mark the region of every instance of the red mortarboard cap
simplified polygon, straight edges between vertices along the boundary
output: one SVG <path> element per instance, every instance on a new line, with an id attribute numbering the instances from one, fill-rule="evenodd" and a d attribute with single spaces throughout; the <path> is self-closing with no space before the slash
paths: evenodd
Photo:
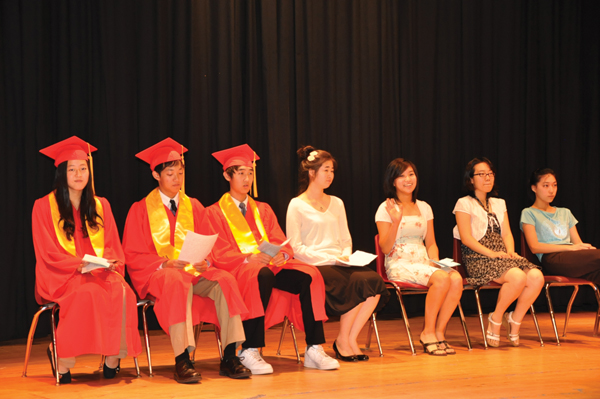
<path id="1" fill-rule="evenodd" d="M 223 171 L 232 166 L 241 166 L 254 167 L 253 162 L 260 159 L 247 143 L 242 145 L 219 151 L 212 154 L 223 166 Z"/>
<path id="2" fill-rule="evenodd" d="M 172 161 L 181 160 L 182 158 L 182 154 L 189 150 L 171 138 L 167 138 L 135 155 L 137 157 L 150 164 L 150 168 L 154 171 L 155 167 L 159 164 Z"/>
<path id="3" fill-rule="evenodd" d="M 55 167 L 62 163 L 69 160 L 88 160 L 88 153 L 95 151 L 98 149 L 76 136 L 73 136 L 69 138 L 52 145 L 39 151 L 43 154 L 55 160 Z"/>

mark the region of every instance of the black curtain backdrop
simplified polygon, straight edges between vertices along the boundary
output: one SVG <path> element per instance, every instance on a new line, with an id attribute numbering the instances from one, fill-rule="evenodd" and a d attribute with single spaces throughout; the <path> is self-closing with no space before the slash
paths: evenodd
<path id="1" fill-rule="evenodd" d="M 219 164 L 210 153 L 247 142 L 261 157 L 257 169 L 259 200 L 271 203 L 284 229 L 287 204 L 297 193 L 297 148 L 306 143 L 330 151 L 340 163 L 330 193 L 344 199 L 355 249 L 374 252 L 374 214 L 383 197 L 382 174 L 389 161 L 399 156 L 415 161 L 420 173 L 420 197 L 434 208 L 437 241 L 442 257 L 452 256 L 453 205 L 460 196 L 464 165 L 474 156 L 487 156 L 497 165 L 500 196 L 505 198 L 518 249 L 520 211 L 531 204 L 527 182 L 532 169 L 548 165 L 558 172 L 560 192 L 554 204 L 569 207 L 581 223 L 577 226 L 584 241 L 600 246 L 599 169 L 598 163 L 600 110 L 599 77 L 600 6 L 596 0 L 468 0 L 244 1 L 0 0 L 0 157 L 5 164 L 0 217 L 1 225 L 0 340 L 25 337 L 37 306 L 34 299 L 35 261 L 31 235 L 31 212 L 34 200 L 50 192 L 55 169 L 52 160 L 38 153 L 40 149 L 75 134 L 99 148 L 94 157 L 97 194 L 108 198 L 121 231 L 130 205 L 143 197 L 155 186 L 148 165 L 136 159 L 133 154 L 169 136 L 187 146 L 187 192 L 208 207 L 228 189 Z M 595 302 L 589 292 L 578 303 Z"/>

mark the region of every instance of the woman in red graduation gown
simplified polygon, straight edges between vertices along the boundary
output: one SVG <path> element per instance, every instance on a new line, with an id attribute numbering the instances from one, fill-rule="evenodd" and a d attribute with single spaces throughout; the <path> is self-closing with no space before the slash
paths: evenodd
<path id="1" fill-rule="evenodd" d="M 75 356 L 92 353 L 106 355 L 103 373 L 106 378 L 113 378 L 118 370 L 119 360 L 129 355 L 136 356 L 141 352 L 135 295 L 124 279 L 124 255 L 110 206 L 106 199 L 94 196 L 93 184 L 90 180 L 89 161 L 86 152 L 97 150 L 80 139 L 74 136 L 40 151 L 55 160 L 56 169 L 54 191 L 35 202 L 32 218 L 33 239 L 36 256 L 36 299 L 40 304 L 50 301 L 59 303 L 60 309 L 60 320 L 57 330 L 57 348 L 59 373 L 63 384 L 71 381 L 70 368 L 75 365 Z M 88 264 L 81 259 L 87 254 L 104 258 L 110 261 L 110 267 L 85 273 L 81 269 Z M 55 364 L 49 347 L 48 353 L 54 373 Z"/>

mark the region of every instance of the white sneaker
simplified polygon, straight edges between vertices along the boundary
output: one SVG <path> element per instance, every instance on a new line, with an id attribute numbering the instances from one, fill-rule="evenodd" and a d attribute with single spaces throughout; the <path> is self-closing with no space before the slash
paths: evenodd
<path id="1" fill-rule="evenodd" d="M 340 367 L 339 362 L 335 359 L 326 354 L 321 345 L 313 345 L 306 347 L 304 359 L 304 366 L 308 368 L 314 368 L 322 370 L 329 370 L 336 369 Z"/>
<path id="2" fill-rule="evenodd" d="M 259 350 L 256 348 L 246 348 L 248 349 L 243 349 L 237 354 L 242 364 L 251 371 L 253 375 L 269 374 L 273 373 L 273 369 L 271 365 L 264 360 L 261 356 Z"/>

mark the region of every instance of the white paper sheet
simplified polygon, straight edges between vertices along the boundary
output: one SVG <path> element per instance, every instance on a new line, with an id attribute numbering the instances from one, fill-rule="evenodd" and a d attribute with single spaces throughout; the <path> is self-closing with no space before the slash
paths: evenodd
<path id="1" fill-rule="evenodd" d="M 439 266 L 444 267 L 453 267 L 460 266 L 460 263 L 458 263 L 454 262 L 454 260 L 450 258 L 445 258 L 439 261 L 431 260 L 431 261 Z"/>
<path id="2" fill-rule="evenodd" d="M 365 266 L 369 264 L 378 257 L 377 255 L 369 253 L 362 251 L 355 251 L 349 258 L 349 262 L 345 262 L 340 260 L 337 260 L 344 265 L 351 266 Z"/>
<path id="3" fill-rule="evenodd" d="M 87 254 L 82 258 L 84 262 L 89 262 L 89 264 L 83 267 L 81 273 L 88 273 L 96 269 L 103 268 L 105 269 L 110 267 L 110 263 L 106 259 Z"/>
<path id="4" fill-rule="evenodd" d="M 291 239 L 287 239 L 286 241 L 279 245 L 273 244 L 266 241 L 262 241 L 258 247 L 258 251 L 265 253 L 270 256 L 273 257 L 281 250 L 281 248 L 285 246 L 290 240 Z"/>
<path id="5" fill-rule="evenodd" d="M 186 236 L 178 259 L 192 264 L 204 261 L 212 249 L 218 237 L 218 234 L 209 236 L 203 235 L 187 230 Z"/>

